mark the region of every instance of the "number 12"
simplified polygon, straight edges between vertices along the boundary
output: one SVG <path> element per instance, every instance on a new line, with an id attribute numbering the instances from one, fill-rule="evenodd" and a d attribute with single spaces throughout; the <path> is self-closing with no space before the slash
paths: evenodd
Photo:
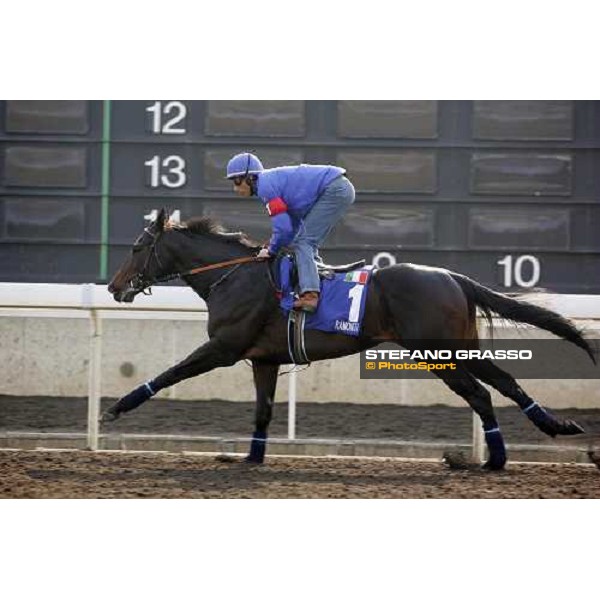
<path id="1" fill-rule="evenodd" d="M 185 124 L 181 127 L 174 127 L 183 121 L 187 114 L 187 110 L 186 105 L 179 101 L 170 101 L 163 106 L 161 102 L 157 101 L 145 110 L 153 115 L 152 122 L 152 132 L 160 134 L 186 134 Z M 166 119 L 172 113 L 173 117 L 167 120 Z M 162 117 L 165 117 L 166 122 L 163 122 Z"/>

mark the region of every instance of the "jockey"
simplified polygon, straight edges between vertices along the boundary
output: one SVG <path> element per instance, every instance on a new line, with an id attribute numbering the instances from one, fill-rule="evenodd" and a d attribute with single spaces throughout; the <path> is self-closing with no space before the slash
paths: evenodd
<path id="1" fill-rule="evenodd" d="M 287 246 L 295 253 L 299 279 L 300 295 L 293 308 L 307 312 L 315 312 L 318 304 L 320 286 L 315 260 L 318 256 L 318 249 L 335 224 L 339 221 L 355 199 L 354 185 L 345 177 L 345 169 L 329 165 L 312 165 L 286 166 L 265 170 L 259 158 L 250 153 L 242 153 L 234 156 L 227 165 L 227 179 L 232 180 L 235 192 L 244 197 L 259 196 L 271 218 L 273 232 L 268 246 L 262 249 L 257 255 L 262 258 L 274 257 L 282 247 Z"/>

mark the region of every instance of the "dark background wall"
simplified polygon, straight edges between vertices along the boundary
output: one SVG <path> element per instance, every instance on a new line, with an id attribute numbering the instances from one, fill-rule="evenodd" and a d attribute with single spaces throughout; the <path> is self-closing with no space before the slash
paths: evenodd
<path id="1" fill-rule="evenodd" d="M 195 215 L 210 215 L 261 240 L 269 237 L 270 222 L 257 199 L 238 199 L 222 176 L 229 156 L 244 150 L 254 150 L 268 167 L 301 162 L 338 164 L 347 168 L 358 193 L 354 207 L 329 238 L 322 255 L 331 263 L 364 257 L 383 266 L 390 260 L 415 262 L 451 268 L 502 291 L 541 287 L 557 292 L 600 294 L 600 101 L 150 101 L 0 101 L 0 281 L 67 282 L 106 282 L 145 224 L 144 217 L 164 205 L 180 212 L 182 220 Z"/>

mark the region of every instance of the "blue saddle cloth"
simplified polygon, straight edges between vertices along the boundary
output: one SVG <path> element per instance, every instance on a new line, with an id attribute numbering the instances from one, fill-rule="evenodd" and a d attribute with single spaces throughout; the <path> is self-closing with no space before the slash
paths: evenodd
<path id="1" fill-rule="evenodd" d="M 341 333 L 356 337 L 360 334 L 366 301 L 367 291 L 367 285 L 371 276 L 373 267 L 369 265 L 357 270 L 344 273 L 333 273 L 329 278 L 320 278 L 320 298 L 316 313 L 306 315 L 305 329 L 313 329 L 331 333 Z M 295 290 L 293 289 L 292 276 L 294 265 L 292 260 L 289 256 L 285 256 L 280 259 L 277 271 L 278 278 L 278 289 L 281 295 L 280 307 L 286 317 L 293 308 Z"/>

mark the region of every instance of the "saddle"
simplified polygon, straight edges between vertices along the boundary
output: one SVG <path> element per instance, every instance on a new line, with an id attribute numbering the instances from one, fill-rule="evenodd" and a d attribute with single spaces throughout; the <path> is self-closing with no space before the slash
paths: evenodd
<path id="1" fill-rule="evenodd" d="M 366 265 L 366 260 L 362 259 L 354 262 L 342 265 L 329 265 L 316 261 L 317 271 L 320 279 L 332 279 L 336 273 L 344 273 L 359 269 Z M 289 280 L 288 284 L 294 289 L 298 289 L 299 282 L 297 266 L 295 254 L 291 252 L 287 252 L 278 256 L 275 262 L 275 272 L 280 276 L 281 263 L 286 261 L 289 265 Z M 280 281 L 278 276 L 275 281 Z"/>
<path id="2" fill-rule="evenodd" d="M 357 261 L 343 265 L 328 265 L 323 263 L 317 262 L 316 263 L 319 276 L 327 277 L 331 273 L 344 273 L 362 268 L 366 265 L 366 259 L 362 259 Z"/>
<path id="3" fill-rule="evenodd" d="M 297 311 L 292 309 L 294 292 L 298 287 L 298 274 L 296 261 L 294 253 L 282 253 L 271 263 L 273 279 L 277 290 L 281 308 L 288 317 L 287 329 L 288 351 L 292 364 L 309 364 L 310 360 L 305 352 L 304 335 L 305 325 L 309 328 L 315 328 L 323 330 L 323 323 L 314 325 L 319 318 L 321 307 L 316 315 L 312 315 L 307 319 L 307 314 L 301 311 Z M 322 290 L 324 291 L 326 286 L 334 284 L 339 275 L 362 269 L 367 262 L 363 259 L 352 263 L 343 265 L 327 265 L 320 262 L 316 262 Z M 330 306 L 328 301 L 325 306 Z"/>

